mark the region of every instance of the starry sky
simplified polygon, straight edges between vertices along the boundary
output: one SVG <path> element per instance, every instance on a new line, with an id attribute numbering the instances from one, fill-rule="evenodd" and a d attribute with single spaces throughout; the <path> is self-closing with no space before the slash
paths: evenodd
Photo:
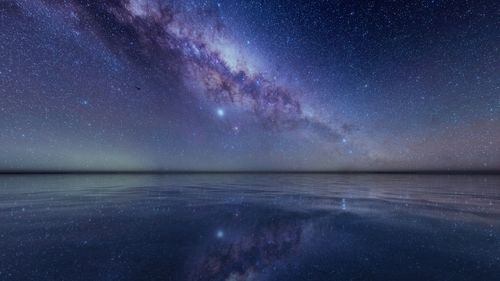
<path id="1" fill-rule="evenodd" d="M 42 170 L 47 171 L 242 171 L 305 171 L 500 170 L 500 3 L 496 1 L 422 1 L 194 0 L 1 0 L 0 6 L 0 171 Z"/>

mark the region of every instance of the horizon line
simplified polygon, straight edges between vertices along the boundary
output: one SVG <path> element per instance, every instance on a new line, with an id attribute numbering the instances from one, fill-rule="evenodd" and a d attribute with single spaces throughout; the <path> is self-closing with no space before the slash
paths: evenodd
<path id="1" fill-rule="evenodd" d="M 496 170 L 492 169 L 488 170 L 446 170 L 441 170 L 0 170 L 0 175 L 11 175 L 48 174 L 105 174 L 182 174 L 416 174 L 455 175 L 500 175 L 500 170 Z"/>

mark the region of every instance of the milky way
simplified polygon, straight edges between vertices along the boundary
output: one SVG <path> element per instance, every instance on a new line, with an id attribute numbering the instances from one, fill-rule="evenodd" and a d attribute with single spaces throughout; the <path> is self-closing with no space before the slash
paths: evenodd
<path id="1" fill-rule="evenodd" d="M 72 1 L 10 0 L 1 3 L 0 70 L 3 156 L 0 167 L 5 170 L 358 170 L 496 169 L 500 167 L 499 124 L 500 101 L 498 22 L 494 16 L 495 0 L 482 4 L 446 2 L 406 4 L 344 1 L 313 3 L 306 1 L 179 1 L 154 0 Z"/>
<path id="2" fill-rule="evenodd" d="M 162 53 L 175 54 L 182 72 L 184 81 L 187 87 L 193 87 L 187 94 L 195 94 L 221 105 L 233 106 L 236 110 L 252 111 L 264 127 L 275 130 L 309 128 L 332 141 L 337 141 L 342 138 L 332 125 L 318 120 L 314 115 L 306 116 L 302 109 L 301 100 L 297 97 L 297 93 L 290 89 L 271 80 L 261 71 L 251 63 L 250 58 L 245 57 L 242 53 L 241 47 L 227 35 L 226 27 L 217 19 L 217 13 L 211 8 L 194 8 L 197 20 L 206 22 L 196 23 L 195 19 L 183 17 L 185 11 L 182 2 L 158 1 L 127 0 L 108 3 L 95 3 L 91 6 L 83 5 L 79 9 L 99 10 L 99 15 L 113 18 L 129 30 L 133 31 L 134 39 L 140 43 L 140 52 L 160 57 Z M 173 6 L 180 6 L 180 10 L 175 10 Z M 124 46 L 115 46 L 120 49 Z"/>

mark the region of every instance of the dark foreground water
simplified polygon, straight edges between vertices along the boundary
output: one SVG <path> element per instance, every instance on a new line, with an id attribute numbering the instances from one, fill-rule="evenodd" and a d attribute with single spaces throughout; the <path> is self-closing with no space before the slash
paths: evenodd
<path id="1" fill-rule="evenodd" d="M 0 280 L 289 280 L 455 280 L 500 281 L 500 176 L 328 175 L 126 175 L 0 176 Z"/>

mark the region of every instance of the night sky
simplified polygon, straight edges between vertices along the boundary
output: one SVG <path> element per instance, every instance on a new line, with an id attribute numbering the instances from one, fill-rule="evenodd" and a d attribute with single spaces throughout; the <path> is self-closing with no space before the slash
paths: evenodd
<path id="1" fill-rule="evenodd" d="M 166 170 L 437 170 L 500 169 L 500 1 L 371 1 L 247 0 L 191 1 L 161 0 L 0 0 L 0 170 L 80 170 L 95 171 Z"/>

